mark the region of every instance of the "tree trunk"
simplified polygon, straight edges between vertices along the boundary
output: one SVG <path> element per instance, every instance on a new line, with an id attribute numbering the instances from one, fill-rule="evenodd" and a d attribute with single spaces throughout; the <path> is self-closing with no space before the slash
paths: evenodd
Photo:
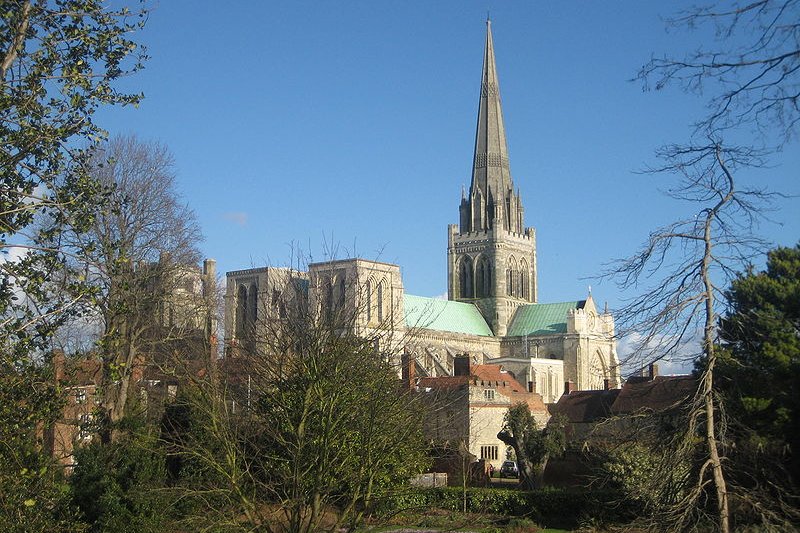
<path id="1" fill-rule="evenodd" d="M 115 428 L 125 415 L 131 383 L 138 353 L 136 346 L 138 341 L 130 332 L 131 328 L 126 318 L 114 317 L 110 319 L 112 325 L 105 334 L 106 342 L 103 347 L 104 352 L 102 373 L 103 383 L 103 410 L 105 419 L 101 421 L 101 442 L 115 441 L 119 436 L 119 432 Z"/>
<path id="2" fill-rule="evenodd" d="M 712 260 L 712 223 L 721 207 L 733 198 L 734 190 L 733 178 L 722 158 L 718 148 L 716 158 L 728 181 L 728 192 L 707 215 L 704 230 L 704 254 L 702 264 L 702 276 L 705 292 L 704 350 L 707 356 L 707 365 L 703 378 L 703 390 L 706 425 L 706 440 L 716 493 L 719 526 L 722 533 L 730 533 L 729 512 L 727 488 L 716 438 L 714 397 L 713 386 L 713 373 L 716 362 L 716 355 L 714 343 L 714 331 L 716 323 L 716 314 L 714 308 L 714 287 L 710 275 L 710 268 Z"/>
<path id="3" fill-rule="evenodd" d="M 706 319 L 704 331 L 704 341 L 707 358 L 707 365 L 702 382 L 706 425 L 706 440 L 716 493 L 720 531 L 724 533 L 729 533 L 729 513 L 727 489 L 721 460 L 718 449 L 716 437 L 714 396 L 713 387 L 713 372 L 716 361 L 716 354 L 713 339 L 715 313 L 713 311 L 713 290 L 708 279 L 707 270 L 704 269 L 704 279 L 708 292 L 706 303 Z"/>
<path id="4" fill-rule="evenodd" d="M 540 476 L 534 465 L 531 464 L 525 453 L 525 443 L 523 438 L 519 438 L 502 431 L 497 436 L 502 442 L 514 449 L 516 455 L 518 468 L 520 476 L 520 484 L 530 490 L 537 488 L 537 484 L 541 481 Z"/>

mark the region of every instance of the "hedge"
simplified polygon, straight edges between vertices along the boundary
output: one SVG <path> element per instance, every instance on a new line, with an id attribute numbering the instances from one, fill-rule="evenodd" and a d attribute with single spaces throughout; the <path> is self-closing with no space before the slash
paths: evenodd
<path id="1" fill-rule="evenodd" d="M 618 495 L 603 491 L 582 491 L 558 489 L 544 489 L 529 491 L 487 488 L 467 488 L 467 512 L 527 518 L 546 526 L 573 528 L 587 521 L 606 523 L 625 523 L 635 516 L 637 510 L 632 502 L 620 503 Z M 378 514 L 386 515 L 404 511 L 417 511 L 435 508 L 460 512 L 463 508 L 463 490 L 458 487 L 439 487 L 435 488 L 414 488 L 383 498 L 376 510 Z"/>

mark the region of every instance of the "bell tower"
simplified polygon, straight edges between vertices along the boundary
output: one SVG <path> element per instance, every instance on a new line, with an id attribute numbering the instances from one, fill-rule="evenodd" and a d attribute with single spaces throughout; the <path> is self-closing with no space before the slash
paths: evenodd
<path id="1" fill-rule="evenodd" d="M 496 336 L 504 336 L 517 307 L 524 304 L 537 302 L 536 245 L 535 230 L 524 226 L 524 211 L 519 191 L 515 191 L 510 169 L 491 29 L 491 21 L 487 20 L 487 28 L 473 161 L 471 184 L 468 192 L 463 190 L 459 210 L 459 224 L 448 227 L 448 299 L 476 303 Z"/>

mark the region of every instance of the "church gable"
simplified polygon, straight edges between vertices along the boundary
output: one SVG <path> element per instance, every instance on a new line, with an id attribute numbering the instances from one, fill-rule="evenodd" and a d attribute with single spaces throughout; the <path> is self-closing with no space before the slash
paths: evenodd
<path id="1" fill-rule="evenodd" d="M 509 328 L 507 335 L 511 337 L 531 335 L 533 336 L 544 335 L 562 334 L 567 332 L 567 322 L 569 310 L 582 309 L 586 301 L 573 301 L 556 303 L 523 305 L 517 308 Z"/>

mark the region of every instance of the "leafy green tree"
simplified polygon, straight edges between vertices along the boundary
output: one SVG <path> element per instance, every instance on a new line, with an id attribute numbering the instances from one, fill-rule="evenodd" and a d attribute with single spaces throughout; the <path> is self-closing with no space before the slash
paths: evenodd
<path id="1" fill-rule="evenodd" d="M 3 466 L 0 470 L 0 531 L 19 532 L 80 531 L 82 527 L 77 518 L 77 512 L 70 504 L 67 485 L 60 470 L 43 447 L 44 428 L 59 417 L 63 406 L 61 392 L 52 380 L 47 368 L 40 365 L 29 364 L 12 367 L 1 364 L 0 369 L 0 458 Z"/>
<path id="2" fill-rule="evenodd" d="M 88 146 L 104 134 L 93 118 L 101 106 L 135 104 L 141 96 L 119 92 L 114 83 L 119 77 L 139 69 L 145 54 L 129 37 L 144 22 L 143 13 L 109 9 L 99 0 L 8 0 L 0 8 L 0 254 L 0 393 L 2 440 L 0 447 L 0 529 L 11 531 L 49 531 L 70 529 L 62 514 L 67 495 L 39 442 L 44 428 L 57 417 L 62 395 L 41 363 L 53 333 L 76 308 L 76 303 L 90 294 L 79 278 L 66 275 L 67 256 L 57 243 L 65 228 L 81 231 L 89 226 L 105 197 L 102 187 L 87 174 Z"/>
<path id="3" fill-rule="evenodd" d="M 109 531 L 144 532 L 171 531 L 171 508 L 168 491 L 164 490 L 167 477 L 166 458 L 156 439 L 146 434 L 136 434 L 105 445 L 95 441 L 89 445 L 78 449 L 76 456 L 77 465 L 69 479 L 74 503 L 80 510 L 83 518 L 91 526 L 90 531 Z"/>
<path id="4" fill-rule="evenodd" d="M 119 77 L 139 69 L 144 56 L 129 36 L 143 22 L 143 13 L 132 14 L 128 9 L 110 10 L 99 0 L 54 0 L 48 1 L 12 0 L 3 4 L 0 37 L 0 145 L 0 247 L 7 260 L 1 263 L 2 279 L 0 286 L 1 340 L 19 357 L 26 357 L 31 349 L 41 347 L 75 301 L 68 293 L 53 290 L 65 267 L 66 257 L 58 245 L 58 236 L 66 229 L 82 231 L 88 227 L 104 199 L 104 191 L 97 181 L 91 178 L 87 164 L 90 144 L 105 135 L 92 118 L 100 106 L 136 104 L 142 96 L 117 92 L 115 82 Z"/>
<path id="5" fill-rule="evenodd" d="M 543 473 L 550 455 L 562 452 L 565 445 L 564 423 L 557 417 L 544 429 L 539 429 L 527 403 L 517 403 L 508 410 L 504 418 L 504 429 L 497 435 L 500 440 L 514 449 L 520 474 L 521 483 L 528 489 L 541 488 Z"/>

